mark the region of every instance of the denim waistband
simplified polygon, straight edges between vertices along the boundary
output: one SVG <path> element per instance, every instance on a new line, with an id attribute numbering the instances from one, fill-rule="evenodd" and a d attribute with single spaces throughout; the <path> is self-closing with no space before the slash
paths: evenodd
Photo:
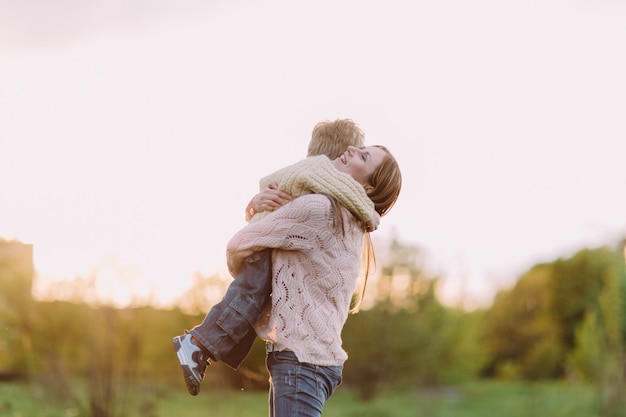
<path id="1" fill-rule="evenodd" d="M 266 354 L 285 351 L 290 351 L 290 349 L 284 348 L 283 348 L 272 342 L 268 342 L 270 341 L 266 342 Z"/>

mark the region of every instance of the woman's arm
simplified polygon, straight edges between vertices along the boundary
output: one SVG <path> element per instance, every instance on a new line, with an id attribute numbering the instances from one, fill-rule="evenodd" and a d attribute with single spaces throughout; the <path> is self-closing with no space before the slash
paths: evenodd
<path id="1" fill-rule="evenodd" d="M 315 237 L 319 230 L 328 227 L 331 207 L 330 200 L 324 195 L 312 194 L 297 198 L 259 220 L 247 225 L 233 236 L 227 246 L 227 263 L 231 275 L 236 276 L 244 259 L 251 254 L 262 249 L 269 248 L 288 250 L 310 250 L 318 245 Z"/>
<path id="2" fill-rule="evenodd" d="M 275 182 L 268 184 L 268 186 L 253 197 L 248 204 L 246 211 L 246 221 L 249 222 L 256 213 L 267 211 L 274 211 L 282 206 L 292 200 L 292 196 L 289 194 L 278 189 L 278 184 Z"/>

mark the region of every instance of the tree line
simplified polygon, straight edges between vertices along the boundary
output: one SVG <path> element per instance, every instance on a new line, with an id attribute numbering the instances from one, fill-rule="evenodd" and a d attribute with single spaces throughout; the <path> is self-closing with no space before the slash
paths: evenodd
<path id="1" fill-rule="evenodd" d="M 426 274 L 419 263 L 419 248 L 393 240 L 389 245 L 389 259 L 381 266 L 379 278 L 370 284 L 377 298 L 358 313 L 349 317 L 344 332 L 344 345 L 350 356 L 344 370 L 344 384 L 356 390 L 363 400 L 369 400 L 396 386 L 433 387 L 463 383 L 476 378 L 518 379 L 532 381 L 549 379 L 587 381 L 597 385 L 602 407 L 607 410 L 623 409 L 626 398 L 624 379 L 626 335 L 626 277 L 623 242 L 613 247 L 585 248 L 570 256 L 534 266 L 519 277 L 511 288 L 501 290 L 489 307 L 471 311 L 444 305 L 437 297 L 438 278 Z M 121 415 L 128 395 L 144 394 L 146 410 L 151 408 L 162 383 L 183 385 L 182 377 L 170 338 L 202 321 L 207 308 L 197 294 L 223 290 L 226 280 L 217 276 L 197 277 L 189 294 L 195 294 L 192 310 L 171 309 L 167 310 L 144 306 L 122 309 L 79 301 L 35 301 L 20 285 L 15 275 L 30 273 L 0 258 L 0 322 L 3 335 L 0 342 L 0 377 L 27 379 L 40 386 L 56 401 L 72 401 L 84 408 L 85 414 L 96 416 Z M 209 388 L 266 389 L 267 375 L 265 368 L 263 343 L 258 339 L 252 351 L 237 372 L 218 363 L 209 367 L 204 385 Z M 87 402 L 74 390 L 72 381 L 78 377 L 87 380 Z M 403 283 L 398 291 L 398 279 Z"/>

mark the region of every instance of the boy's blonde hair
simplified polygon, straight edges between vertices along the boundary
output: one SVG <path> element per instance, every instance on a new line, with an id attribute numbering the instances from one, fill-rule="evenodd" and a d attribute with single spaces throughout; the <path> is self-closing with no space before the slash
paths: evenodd
<path id="1" fill-rule="evenodd" d="M 334 121 L 322 121 L 316 124 L 312 132 L 311 140 L 309 144 L 307 156 L 326 155 L 332 160 L 338 157 L 345 152 L 348 146 L 353 146 L 360 147 L 364 146 L 364 133 L 352 119 L 338 119 Z"/>

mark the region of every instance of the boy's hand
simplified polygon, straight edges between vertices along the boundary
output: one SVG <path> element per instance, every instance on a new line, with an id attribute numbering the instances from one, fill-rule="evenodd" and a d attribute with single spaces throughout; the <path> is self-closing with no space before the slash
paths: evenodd
<path id="1" fill-rule="evenodd" d="M 273 211 L 292 200 L 292 196 L 278 189 L 278 183 L 271 183 L 268 187 L 254 196 L 248 205 L 246 212 L 246 218 L 249 222 L 250 219 L 255 213 L 265 211 Z"/>

